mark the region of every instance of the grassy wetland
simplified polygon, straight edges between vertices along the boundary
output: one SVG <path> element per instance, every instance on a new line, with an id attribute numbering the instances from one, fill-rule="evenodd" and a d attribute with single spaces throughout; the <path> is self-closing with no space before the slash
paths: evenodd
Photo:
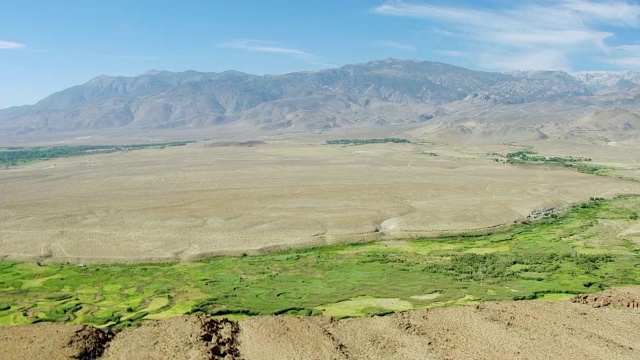
<path id="1" fill-rule="evenodd" d="M 259 256 L 217 257 L 198 262 L 158 264 L 55 264 L 40 266 L 35 263 L 0 262 L 0 325 L 55 321 L 94 324 L 100 326 L 126 326 L 140 319 L 158 319 L 186 313 L 200 313 L 236 317 L 259 314 L 330 315 L 338 317 L 362 316 L 410 309 L 498 300 L 559 299 L 572 294 L 594 292 L 610 287 L 637 283 L 640 278 L 640 195 L 626 195 L 609 200 L 595 199 L 575 205 L 567 211 L 544 218 L 490 231 L 412 240 L 395 240 L 277 252 Z"/>

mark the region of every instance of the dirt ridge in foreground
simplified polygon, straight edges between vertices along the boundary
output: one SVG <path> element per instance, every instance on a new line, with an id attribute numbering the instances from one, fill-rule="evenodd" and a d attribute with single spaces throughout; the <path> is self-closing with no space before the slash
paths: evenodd
<path id="1" fill-rule="evenodd" d="M 598 294 L 579 295 L 567 301 L 552 302 L 544 301 L 490 302 L 469 306 L 415 310 L 384 317 L 360 318 L 337 320 L 325 317 L 257 316 L 239 322 L 213 319 L 206 316 L 182 316 L 160 321 L 145 321 L 138 327 L 131 327 L 116 333 L 91 326 L 54 323 L 44 323 L 0 328 L 0 359 L 224 359 L 228 360 L 281 359 L 552 359 L 570 358 L 591 359 L 640 359 L 640 285 L 607 290 Z"/>

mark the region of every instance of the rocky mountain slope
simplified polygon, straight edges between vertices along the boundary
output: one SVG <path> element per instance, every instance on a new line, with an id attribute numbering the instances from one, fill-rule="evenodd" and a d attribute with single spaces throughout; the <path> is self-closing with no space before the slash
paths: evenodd
<path id="1" fill-rule="evenodd" d="M 493 118 L 480 112 L 479 116 L 463 118 L 464 114 L 454 114 L 439 121 L 433 121 L 408 132 L 412 137 L 433 142 L 449 143 L 482 144 L 517 142 L 525 142 L 552 139 L 579 139 L 592 143 L 604 143 L 611 144 L 622 141 L 640 138 L 640 114 L 618 107 L 613 107 L 600 110 L 585 108 L 586 113 L 579 115 L 573 113 L 561 122 L 556 119 L 562 119 L 562 115 L 558 114 L 558 118 L 550 121 L 543 113 L 538 114 L 540 122 L 532 122 L 524 121 L 513 115 L 524 108 L 520 107 L 513 108 L 511 113 L 507 112 L 501 107 L 494 107 Z M 512 121 L 507 121 L 500 118 L 506 115 L 512 115 Z"/>
<path id="2" fill-rule="evenodd" d="M 542 132 L 551 137 L 560 138 L 584 138 L 599 142 L 610 143 L 638 138 L 640 134 L 640 115 L 618 107 L 613 107 L 581 117 L 574 121 L 562 124 L 552 122 L 544 123 L 537 127 Z"/>
<path id="3" fill-rule="evenodd" d="M 635 72 L 629 71 L 622 73 L 601 72 L 589 73 L 580 73 L 575 75 L 575 78 L 583 84 L 589 89 L 594 92 L 604 91 L 605 92 L 609 92 L 613 90 L 623 90 L 640 89 L 640 72 Z"/>
<path id="4" fill-rule="evenodd" d="M 521 71 L 506 73 L 482 72 L 435 62 L 388 59 L 318 71 L 259 76 L 232 71 L 219 73 L 151 71 L 135 77 L 100 76 L 80 85 L 55 93 L 33 105 L 0 110 L 0 131 L 6 135 L 17 135 L 35 132 L 59 132 L 79 130 L 116 128 L 124 129 L 202 128 L 229 125 L 247 129 L 309 130 L 426 122 L 459 109 L 470 111 L 483 106 L 490 109 L 497 106 L 518 112 L 517 108 L 509 105 L 581 103 L 583 107 L 604 102 L 607 106 L 640 104 L 640 75 L 636 73 L 616 74 L 579 74 L 575 77 L 560 71 Z M 604 99 L 594 94 L 609 94 Z M 529 112 L 533 117 L 537 111 Z M 622 96 L 612 95 L 621 92 Z"/>

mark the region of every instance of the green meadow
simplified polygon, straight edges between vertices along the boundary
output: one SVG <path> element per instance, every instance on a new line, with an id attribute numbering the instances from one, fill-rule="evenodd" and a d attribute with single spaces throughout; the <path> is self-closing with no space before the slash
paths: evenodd
<path id="1" fill-rule="evenodd" d="M 92 324 L 111 327 L 128 326 L 141 319 L 158 319 L 188 313 L 201 313 L 236 318 L 261 314 L 328 315 L 339 317 L 365 316 L 419 308 L 501 300 L 561 299 L 575 294 L 599 291 L 608 287 L 640 283 L 640 196 L 630 195 L 608 200 L 595 199 L 576 205 L 559 215 L 484 232 L 449 235 L 435 238 L 378 242 L 286 251 L 261 256 L 217 257 L 192 263 L 88 265 L 52 264 L 43 266 L 33 263 L 0 262 L 0 325 L 55 321 Z"/>

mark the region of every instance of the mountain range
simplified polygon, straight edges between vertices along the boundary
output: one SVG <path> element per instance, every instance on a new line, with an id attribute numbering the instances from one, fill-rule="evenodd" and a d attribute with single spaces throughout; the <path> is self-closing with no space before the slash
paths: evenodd
<path id="1" fill-rule="evenodd" d="M 616 106 L 632 111 L 640 108 L 640 73 L 582 73 L 573 75 L 560 71 L 517 71 L 506 73 L 475 71 L 447 64 L 424 61 L 387 59 L 317 71 L 258 76 L 235 71 L 217 73 L 192 71 L 174 72 L 152 70 L 136 77 L 100 76 L 80 85 L 57 92 L 33 105 L 0 109 L 0 132 L 11 136 L 36 132 L 60 132 L 80 130 L 118 128 L 135 130 L 173 128 L 196 128 L 228 125 L 257 130 L 315 130 L 348 127 L 431 122 L 435 118 L 445 119 L 456 114 L 473 114 L 476 109 L 511 109 L 519 113 L 525 107 L 530 117 L 535 118 L 537 109 L 544 114 L 544 108 L 601 110 Z"/>

